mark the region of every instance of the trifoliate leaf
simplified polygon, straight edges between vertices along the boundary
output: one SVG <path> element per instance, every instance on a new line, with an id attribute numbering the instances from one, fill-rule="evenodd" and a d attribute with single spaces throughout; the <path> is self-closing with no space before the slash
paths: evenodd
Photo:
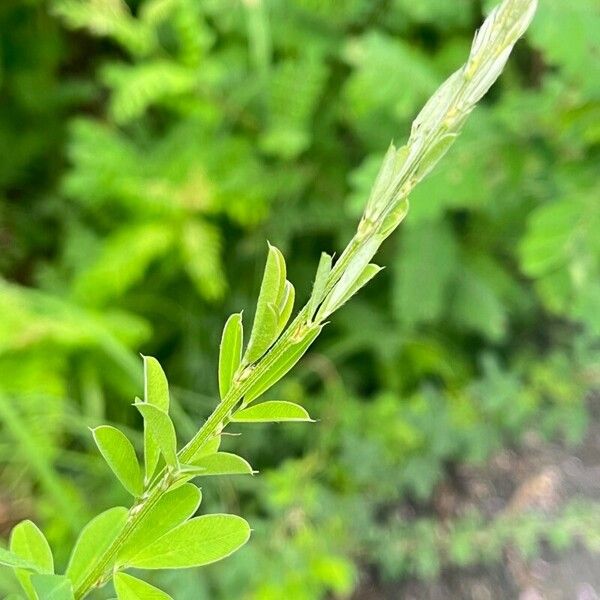
<path id="1" fill-rule="evenodd" d="M 75 589 L 79 587 L 96 564 L 97 560 L 112 543 L 122 530 L 127 520 L 128 511 L 123 507 L 114 507 L 98 515 L 87 524 L 81 532 L 72 552 L 66 572 L 67 577 L 71 580 Z M 107 565 L 108 569 L 113 565 Z"/>
<path id="2" fill-rule="evenodd" d="M 173 600 L 168 594 L 157 588 L 143 581 L 125 573 L 116 573 L 113 578 L 114 586 L 117 593 L 118 600 Z"/>
<path id="3" fill-rule="evenodd" d="M 268 401 L 237 411 L 233 416 L 231 420 L 234 422 L 275 422 L 312 421 L 307 411 L 301 406 L 294 403 L 283 401 Z"/>
<path id="4" fill-rule="evenodd" d="M 231 386 L 235 373 L 240 365 L 242 356 L 243 334 L 242 313 L 235 313 L 229 317 L 225 325 L 222 336 L 220 348 L 219 363 L 219 389 L 221 398 L 224 398 Z"/>
<path id="5" fill-rule="evenodd" d="M 149 432 L 153 440 L 160 450 L 167 464 L 172 467 L 176 467 L 178 463 L 177 454 L 177 443 L 175 429 L 173 424 L 168 414 L 159 408 L 151 404 L 137 402 L 133 405 L 140 411 L 144 419 L 144 426 Z"/>
<path id="6" fill-rule="evenodd" d="M 129 492 L 135 497 L 139 497 L 143 492 L 143 476 L 133 446 L 126 436 L 119 430 L 110 426 L 101 426 L 92 430 L 94 439 L 102 455 L 117 478 L 125 488 Z"/>
<path id="7" fill-rule="evenodd" d="M 117 565 L 128 565 L 130 559 L 142 549 L 183 523 L 193 516 L 200 504 L 202 495 L 199 489 L 193 484 L 185 483 L 178 488 L 167 492 L 148 513 L 141 523 L 132 533 L 119 551 L 117 561 Z"/>
<path id="8" fill-rule="evenodd" d="M 197 567 L 215 562 L 230 555 L 246 543 L 250 536 L 250 528 L 247 522 L 240 517 L 234 515 L 220 514 L 215 514 L 198 517 L 190 520 L 168 533 L 142 550 L 129 564 L 133 567 L 148 569 L 173 569 Z"/>

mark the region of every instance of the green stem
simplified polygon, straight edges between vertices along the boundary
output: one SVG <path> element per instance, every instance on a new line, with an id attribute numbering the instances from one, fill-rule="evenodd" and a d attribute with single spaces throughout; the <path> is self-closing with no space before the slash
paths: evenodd
<path id="1" fill-rule="evenodd" d="M 146 516 L 157 503 L 165 492 L 165 486 L 162 485 L 163 479 L 150 492 L 143 502 L 130 509 L 129 516 L 124 528 L 106 551 L 101 555 L 96 566 L 84 580 L 80 586 L 75 590 L 74 595 L 76 600 L 83 598 L 94 588 L 103 585 L 106 581 L 109 575 L 109 569 L 116 559 L 119 551 L 142 522 Z"/>
<path id="2" fill-rule="evenodd" d="M 402 154 L 392 147 L 388 153 L 389 163 L 384 162 L 384 183 L 381 189 L 376 188 L 376 196 L 373 204 L 369 201 L 357 232 L 333 267 L 326 285 L 325 298 L 345 273 L 356 255 L 374 236 L 377 243 L 370 245 L 368 249 L 372 258 L 380 244 L 396 229 L 406 212 L 406 200 L 413 187 L 424 178 L 441 158 L 461 130 L 470 112 L 500 74 L 511 48 L 528 26 L 536 7 L 537 0 L 505 0 L 490 15 L 475 38 L 468 61 L 441 86 L 415 120 L 409 140 Z M 231 413 L 253 384 L 262 378 L 303 329 L 311 325 L 306 305 L 265 356 L 239 374 L 230 390 L 189 443 L 178 454 L 180 463 L 189 462 L 210 439 L 221 432 Z M 76 600 L 84 598 L 94 586 L 103 584 L 110 576 L 110 569 L 122 545 L 140 525 L 150 510 L 168 489 L 171 477 L 177 473 L 158 474 L 144 501 L 131 510 L 126 526 L 100 558 L 95 567 L 75 593 Z"/>
<path id="3" fill-rule="evenodd" d="M 180 464 L 185 464 L 192 460 L 198 451 L 215 435 L 219 433 L 225 421 L 250 387 L 264 376 L 288 345 L 292 336 L 297 335 L 298 329 L 308 326 L 308 311 L 306 305 L 288 326 L 278 340 L 262 359 L 252 367 L 249 375 L 243 380 L 237 379 L 226 396 L 217 406 L 197 433 L 184 448 L 179 451 L 178 455 Z M 165 476 L 159 477 L 144 501 L 130 510 L 130 515 L 125 527 L 99 559 L 95 567 L 75 592 L 75 600 L 83 599 L 93 588 L 102 584 L 109 575 L 109 571 L 120 549 L 139 526 L 151 509 L 168 489 Z M 361 246 L 356 235 L 347 246 L 330 275 L 327 288 L 331 289 L 342 275 L 346 266 Z"/>

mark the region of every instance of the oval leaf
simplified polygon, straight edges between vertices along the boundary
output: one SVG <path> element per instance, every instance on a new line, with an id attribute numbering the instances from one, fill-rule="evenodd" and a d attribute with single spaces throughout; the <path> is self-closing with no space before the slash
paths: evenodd
<path id="1" fill-rule="evenodd" d="M 178 464 L 177 453 L 177 443 L 175 429 L 173 424 L 168 414 L 159 408 L 151 404 L 137 402 L 133 405 L 140 411 L 144 419 L 144 428 L 149 432 L 151 437 L 157 445 L 164 458 L 167 465 L 175 468 Z"/>
<path id="2" fill-rule="evenodd" d="M 128 510 L 122 507 L 115 507 L 98 515 L 87 524 L 81 532 L 72 552 L 66 572 L 67 577 L 71 580 L 75 589 L 79 588 L 85 578 L 94 567 L 98 559 L 112 543 L 122 530 L 127 520 Z"/>
<path id="3" fill-rule="evenodd" d="M 31 583 L 39 600 L 74 600 L 73 588 L 71 582 L 66 576 L 62 575 L 34 574 L 31 577 Z"/>
<path id="4" fill-rule="evenodd" d="M 194 476 L 227 475 L 244 474 L 253 474 L 254 472 L 251 466 L 246 460 L 239 456 L 231 453 L 223 452 L 206 455 L 198 459 L 190 466 L 198 470 L 194 472 Z"/>
<path id="5" fill-rule="evenodd" d="M 247 522 L 242 518 L 234 515 L 219 514 L 198 517 L 190 520 L 168 533 L 149 546 L 143 549 L 130 563 L 132 567 L 148 569 L 173 569 L 197 567 L 215 562 L 230 555 L 246 543 L 250 536 L 250 528 Z"/>
<path id="6" fill-rule="evenodd" d="M 129 559 L 139 552 L 140 548 L 144 548 L 189 519 L 197 510 L 201 501 L 201 492 L 194 484 L 183 484 L 178 488 L 165 494 L 147 514 L 137 529 L 134 530 L 119 552 L 117 561 L 118 565 L 128 564 Z"/>
<path id="7" fill-rule="evenodd" d="M 143 356 L 144 368 L 144 401 L 157 407 L 166 412 L 169 410 L 170 401 L 168 383 L 166 376 L 160 364 L 156 358 L 148 356 Z"/>
<path id="8" fill-rule="evenodd" d="M 21 522 L 13 528 L 10 538 L 10 547 L 11 551 L 20 557 L 36 565 L 40 573 L 52 574 L 54 571 L 54 563 L 52 553 L 49 545 L 44 535 L 41 531 L 32 521 L 27 520 Z"/>
<path id="9" fill-rule="evenodd" d="M 143 581 L 125 573 L 116 573 L 113 578 L 114 586 L 117 594 L 118 600 L 173 600 L 168 594 L 157 588 Z"/>
<path id="10" fill-rule="evenodd" d="M 301 406 L 294 403 L 283 401 L 267 401 L 238 411 L 234 414 L 231 420 L 234 422 L 281 422 L 312 421 L 307 411 Z"/>
<path id="11" fill-rule="evenodd" d="M 285 260 L 281 252 L 275 247 L 269 244 L 268 255 L 260 291 L 257 303 L 257 307 L 249 342 L 245 354 L 243 362 L 247 364 L 253 363 L 261 357 L 272 344 L 277 334 L 278 313 L 277 309 L 285 291 L 286 271 Z"/>
<path id="12" fill-rule="evenodd" d="M 36 566 L 40 573 L 51 574 L 54 572 L 54 563 L 52 553 L 49 545 L 44 535 L 41 531 L 32 521 L 27 520 L 20 523 L 13 528 L 10 538 L 10 549 L 13 553 Z M 23 569 L 15 569 L 15 575 L 29 598 L 36 598 L 31 579 L 31 573 Z"/>
<path id="13" fill-rule="evenodd" d="M 219 359 L 219 388 L 221 398 L 224 398 L 231 386 L 234 376 L 240 365 L 242 356 L 243 334 L 242 313 L 235 313 L 229 317 L 224 328 L 221 341 Z"/>
<path id="14" fill-rule="evenodd" d="M 294 343 L 290 343 L 274 360 L 268 371 L 254 383 L 249 388 L 245 393 L 244 400 L 247 405 L 262 394 L 280 380 L 300 359 L 306 352 L 312 343 L 320 333 L 322 326 L 316 325 L 306 329 L 301 337 L 298 338 Z"/>
<path id="15" fill-rule="evenodd" d="M 155 406 L 167 413 L 169 412 L 170 401 L 168 383 L 166 376 L 158 360 L 152 357 L 143 356 L 144 370 L 144 402 Z M 144 424 L 144 447 L 146 480 L 149 481 L 153 474 L 158 463 L 160 453 L 158 445 L 153 436 L 148 426 Z"/>
<path id="16" fill-rule="evenodd" d="M 117 478 L 128 492 L 135 497 L 141 496 L 143 492 L 143 479 L 142 474 L 133 445 L 121 431 L 111 426 L 101 426 L 92 430 L 93 437 L 102 455 Z"/>

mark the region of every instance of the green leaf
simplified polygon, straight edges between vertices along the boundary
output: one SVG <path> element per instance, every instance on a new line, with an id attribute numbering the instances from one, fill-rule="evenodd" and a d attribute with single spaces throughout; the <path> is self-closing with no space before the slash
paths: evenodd
<path id="1" fill-rule="evenodd" d="M 319 334 L 322 328 L 322 325 L 314 325 L 304 329 L 302 333 L 293 338 L 290 344 L 286 346 L 283 350 L 274 360 L 268 371 L 247 390 L 243 401 L 248 404 L 258 397 L 271 387 L 285 375 L 301 358 Z"/>
<path id="2" fill-rule="evenodd" d="M 575 241 L 582 237 L 577 227 L 581 228 L 583 208 L 577 198 L 570 197 L 540 206 L 530 214 L 528 221 L 528 229 L 520 245 L 520 256 L 522 268 L 526 274 L 532 277 L 539 277 L 573 261 L 573 249 L 578 247 Z M 586 215 L 585 225 L 590 222 L 590 215 Z"/>
<path id="3" fill-rule="evenodd" d="M 193 484 L 185 483 L 178 488 L 167 492 L 148 513 L 142 521 L 138 528 L 133 531 L 118 553 L 117 565 L 124 565 L 143 548 L 149 545 L 193 516 L 200 504 L 202 495 L 199 489 Z"/>
<path id="4" fill-rule="evenodd" d="M 154 357 L 143 356 L 144 368 L 144 400 L 147 404 L 154 405 L 168 414 L 170 402 L 168 382 L 164 372 L 160 364 Z M 155 471 L 160 456 L 159 447 L 148 425 L 145 420 L 144 428 L 145 477 L 148 482 Z"/>
<path id="5" fill-rule="evenodd" d="M 148 356 L 143 356 L 144 370 L 144 401 L 157 407 L 168 413 L 170 403 L 168 383 L 166 376 L 160 364 L 156 358 Z"/>
<path id="6" fill-rule="evenodd" d="M 39 600 L 74 600 L 73 588 L 70 580 L 65 575 L 33 574 L 31 577 L 31 583 L 36 593 Z"/>
<path id="7" fill-rule="evenodd" d="M 237 411 L 232 418 L 232 422 L 282 422 L 287 421 L 291 422 L 298 421 L 312 421 L 307 411 L 301 406 L 294 403 L 283 401 L 268 401 Z"/>
<path id="8" fill-rule="evenodd" d="M 177 443 L 175 429 L 173 424 L 168 414 L 154 405 L 140 402 L 136 402 L 134 405 L 140 412 L 144 419 L 144 426 L 149 432 L 152 438 L 160 450 L 168 466 L 175 468 L 178 464 L 177 453 Z"/>
<path id="9" fill-rule="evenodd" d="M 223 452 L 206 455 L 196 460 L 191 465 L 185 465 L 191 467 L 195 476 L 225 475 L 246 474 L 253 474 L 254 472 L 251 466 L 246 460 L 239 456 L 231 453 Z"/>
<path id="10" fill-rule="evenodd" d="M 319 319 L 324 319 L 332 313 L 339 309 L 342 306 L 355 294 L 380 272 L 384 268 L 372 263 L 367 265 L 359 276 L 349 288 L 344 295 L 339 298 L 335 304 L 325 309 L 323 315 L 319 314 Z"/>
<path id="11" fill-rule="evenodd" d="M 280 304 L 278 308 L 278 313 L 277 336 L 282 332 L 290 317 L 293 309 L 295 298 L 295 289 L 291 282 L 287 281 L 286 280 L 284 288 L 284 293 L 280 301 Z"/>
<path id="12" fill-rule="evenodd" d="M 75 278 L 72 283 L 73 294 L 79 302 L 96 306 L 105 305 L 114 299 L 121 297 L 126 291 L 142 280 L 152 263 L 168 252 L 176 238 L 173 229 L 165 226 L 164 222 L 157 220 L 138 224 L 129 221 L 123 228 L 115 229 L 102 239 L 102 243 L 98 245 L 98 253 L 90 253 L 94 258 Z"/>
<path id="13" fill-rule="evenodd" d="M 275 247 L 269 244 L 267 260 L 257 304 L 256 312 L 249 342 L 243 360 L 244 364 L 250 364 L 257 361 L 267 350 L 271 346 L 278 334 L 278 321 L 279 317 L 277 309 L 285 292 L 286 272 L 285 260 L 281 252 Z"/>
<path id="14" fill-rule="evenodd" d="M 252 332 L 257 331 L 254 337 L 253 347 L 251 353 L 246 352 L 244 359 L 244 364 L 252 363 L 260 359 L 276 339 L 278 334 L 278 326 L 279 316 L 277 310 L 276 305 L 272 303 L 268 303 L 261 308 L 260 321 L 258 324 L 258 329 L 253 328 Z"/>
<path id="15" fill-rule="evenodd" d="M 119 600 L 173 600 L 168 594 L 157 588 L 143 581 L 125 573 L 116 573 L 113 578 L 114 585 Z"/>
<path id="16" fill-rule="evenodd" d="M 92 430 L 93 437 L 102 455 L 117 478 L 125 488 L 129 492 L 135 497 L 141 496 L 144 488 L 142 474 L 133 445 L 121 431 L 111 426 L 101 426 Z"/>
<path id="17" fill-rule="evenodd" d="M 477 332 L 487 337 L 490 341 L 497 342 L 505 337 L 507 330 L 507 312 L 502 300 L 488 282 L 474 270 L 464 266 L 453 290 L 452 302 L 450 304 L 451 317 L 456 324 L 465 329 Z"/>
<path id="18" fill-rule="evenodd" d="M 81 585 L 86 577 L 94 567 L 98 559 L 112 543 L 122 530 L 127 520 L 128 512 L 124 507 L 114 507 L 98 515 L 87 524 L 81 532 L 72 552 L 66 572 L 75 589 Z M 108 569 L 113 565 L 107 565 Z"/>
<path id="19" fill-rule="evenodd" d="M 155 542 L 142 550 L 130 563 L 132 567 L 147 569 L 173 569 L 197 567 L 212 563 L 227 557 L 246 543 L 250 536 L 250 528 L 247 522 L 240 517 L 233 515 L 219 514 L 198 517 L 190 520 L 163 536 Z"/>
<path id="20" fill-rule="evenodd" d="M 309 319 L 313 319 L 319 306 L 323 299 L 328 279 L 332 266 L 332 257 L 324 251 L 321 255 L 316 274 L 311 295 L 308 304 Z"/>
<path id="21" fill-rule="evenodd" d="M 243 336 L 243 332 L 242 313 L 235 313 L 229 317 L 224 328 L 221 340 L 219 359 L 219 389 L 221 398 L 225 397 L 231 386 L 234 376 L 240 365 L 242 356 Z"/>
<path id="22" fill-rule="evenodd" d="M 457 138 L 458 134 L 456 133 L 449 133 L 440 137 L 422 158 L 421 162 L 415 172 L 414 178 L 419 181 L 428 175 L 447 152 Z"/>
<path id="23" fill-rule="evenodd" d="M 36 565 L 41 573 L 53 573 L 54 569 L 54 565 L 52 553 L 49 545 L 44 535 L 41 531 L 32 521 L 27 520 L 21 522 L 12 529 L 10 540 L 10 545 L 11 551 L 20 557 Z"/>
<path id="24" fill-rule="evenodd" d="M 218 452 L 221 442 L 221 436 L 215 436 L 208 440 L 196 453 L 189 462 L 193 463 L 196 459 L 206 455 L 211 454 Z"/>
<path id="25" fill-rule="evenodd" d="M 31 563 L 37 567 L 40 573 L 51 574 L 54 572 L 54 563 L 51 549 L 44 535 L 40 530 L 33 522 L 27 520 L 21 522 L 12 529 L 10 539 L 10 549 L 14 554 Z M 15 569 L 15 574 L 24 590 L 29 598 L 36 598 L 33 586 L 31 580 L 31 574 L 27 570 L 19 569 Z"/>
<path id="26" fill-rule="evenodd" d="M 399 320 L 409 327 L 439 319 L 448 303 L 449 288 L 460 268 L 457 245 L 453 231 L 445 220 L 438 220 L 415 224 L 402 231 L 397 259 L 394 265 L 394 273 L 393 302 L 395 311 Z"/>
<path id="27" fill-rule="evenodd" d="M 203 220 L 197 219 L 186 219 L 183 224 L 180 241 L 180 246 L 183 263 L 191 279 L 201 296 L 211 301 L 222 298 L 226 290 L 227 285 L 222 262 L 222 236 L 219 228 Z"/>
<path id="28" fill-rule="evenodd" d="M 408 152 L 407 145 L 397 149 L 392 142 L 386 153 L 370 191 L 367 205 L 364 211 L 365 216 L 370 218 L 377 217 L 381 211 L 390 200 L 392 188 L 392 184 L 407 156 Z"/>
<path id="29" fill-rule="evenodd" d="M 20 557 L 14 553 L 3 548 L 0 548 L 0 565 L 2 565 L 13 568 L 25 569 L 30 571 L 39 572 L 39 567 L 35 564 L 31 562 Z"/>
<path id="30" fill-rule="evenodd" d="M 358 283 L 364 278 L 365 270 L 369 266 L 369 262 L 379 248 L 383 239 L 375 235 L 365 241 L 348 264 L 342 275 L 329 294 L 326 298 L 317 315 L 316 320 L 320 321 L 326 318 L 342 305 L 345 300 L 352 294 L 352 290 L 356 291 Z"/>

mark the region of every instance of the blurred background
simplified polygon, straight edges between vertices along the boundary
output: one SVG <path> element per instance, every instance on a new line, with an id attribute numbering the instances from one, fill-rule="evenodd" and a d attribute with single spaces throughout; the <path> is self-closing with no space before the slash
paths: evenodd
<path id="1" fill-rule="evenodd" d="M 401 145 L 419 108 L 440 83 L 466 59 L 473 32 L 492 3 L 467 0 L 1 0 L 0 13 L 0 534 L 5 538 L 16 521 L 30 517 L 44 527 L 63 567 L 80 526 L 99 510 L 128 501 L 93 446 L 88 427 L 107 422 L 120 424 L 140 447 L 140 422 L 130 403 L 143 391 L 140 352 L 158 357 L 170 378 L 180 441 L 188 439 L 216 403 L 216 360 L 221 328 L 228 314 L 245 308 L 249 324 L 266 254 L 266 239 L 283 249 L 301 302 L 307 298 L 320 251 L 339 252 L 351 236 L 384 152 L 392 139 Z M 292 600 L 418 598 L 599 598 L 600 582 L 600 12 L 597 0 L 541 0 L 538 15 L 498 84 L 472 116 L 463 135 L 435 173 L 414 192 L 408 218 L 377 259 L 388 268 L 337 316 L 297 369 L 268 396 L 303 403 L 319 423 L 256 426 L 225 442 L 261 472 L 257 478 L 216 478 L 203 483 L 204 510 L 227 510 L 247 517 L 255 530 L 250 544 L 227 561 L 203 569 L 149 577 L 179 600 Z M 0 597 L 17 589 L 11 574 L 1 572 Z"/>

